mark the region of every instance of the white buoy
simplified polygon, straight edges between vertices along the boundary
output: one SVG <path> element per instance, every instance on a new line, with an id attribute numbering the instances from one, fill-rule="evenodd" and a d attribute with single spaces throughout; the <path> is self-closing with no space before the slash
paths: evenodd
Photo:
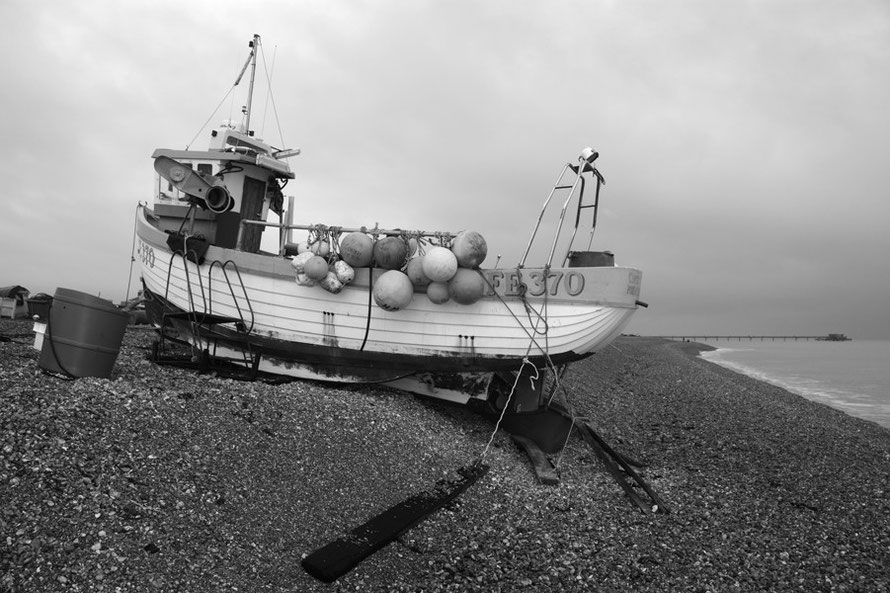
<path id="1" fill-rule="evenodd" d="M 448 249 L 440 246 L 435 246 L 428 250 L 425 255 L 423 261 L 423 271 L 430 280 L 434 282 L 447 282 L 453 277 L 458 268 L 458 263 L 454 253 Z"/>
<path id="2" fill-rule="evenodd" d="M 355 268 L 368 267 L 371 263 L 373 258 L 374 242 L 370 236 L 360 232 L 352 232 L 339 241 L 339 250 L 341 258 L 348 264 Z"/>
<path id="3" fill-rule="evenodd" d="M 315 256 L 311 251 L 304 251 L 293 258 L 291 262 L 294 269 L 297 274 L 303 274 L 305 265 L 308 260 Z"/>
<path id="4" fill-rule="evenodd" d="M 449 288 L 448 283 L 444 282 L 431 282 L 426 288 L 426 293 L 429 300 L 435 304 L 442 304 L 446 302 L 450 299 Z"/>
<path id="5" fill-rule="evenodd" d="M 325 240 L 320 240 L 309 245 L 310 251 L 321 257 L 326 258 L 330 253 L 330 243 Z"/>
<path id="6" fill-rule="evenodd" d="M 318 285 L 330 293 L 337 294 L 342 290 L 344 285 L 333 271 L 329 271 L 324 279 L 318 282 Z"/>
<path id="7" fill-rule="evenodd" d="M 379 278 L 374 281 L 373 296 L 376 304 L 385 310 L 390 311 L 396 311 L 405 307 L 410 303 L 413 297 L 413 285 L 407 275 L 398 270 L 390 270 L 383 273 Z"/>
<path id="8" fill-rule="evenodd" d="M 349 264 L 342 260 L 337 260 L 333 266 L 333 270 L 337 278 L 341 283 L 346 284 L 350 283 L 354 279 L 355 273 L 353 268 Z"/>
<path id="9" fill-rule="evenodd" d="M 485 283 L 480 274 L 476 270 L 465 268 L 460 268 L 449 282 L 448 285 L 450 297 L 456 302 L 463 305 L 469 305 L 475 303 L 483 296 L 485 289 Z"/>
<path id="10" fill-rule="evenodd" d="M 483 236 L 479 233 L 475 231 L 461 231 L 456 236 L 453 241 L 451 250 L 456 256 L 459 266 L 463 268 L 477 268 L 484 260 L 487 254 L 487 244 Z"/>
<path id="11" fill-rule="evenodd" d="M 309 278 L 303 273 L 297 273 L 296 276 L 295 281 L 297 285 L 307 287 L 311 287 L 317 285 L 316 281 Z"/>
<path id="12" fill-rule="evenodd" d="M 328 240 L 318 239 L 311 243 L 309 238 L 306 239 L 297 244 L 297 251 L 299 255 L 305 252 L 310 252 L 316 255 L 320 255 L 322 257 L 327 257 L 330 253 L 330 244 Z"/>

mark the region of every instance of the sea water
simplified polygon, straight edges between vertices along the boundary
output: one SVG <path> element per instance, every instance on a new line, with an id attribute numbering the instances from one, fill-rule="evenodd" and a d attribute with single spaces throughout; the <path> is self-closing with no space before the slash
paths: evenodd
<path id="1" fill-rule="evenodd" d="M 828 405 L 854 416 L 869 420 L 890 429 L 890 340 L 815 341 L 797 340 L 750 340 L 743 337 L 742 341 L 713 340 L 698 340 L 718 349 L 701 353 L 704 359 L 763 381 L 776 385 L 814 401 Z"/>

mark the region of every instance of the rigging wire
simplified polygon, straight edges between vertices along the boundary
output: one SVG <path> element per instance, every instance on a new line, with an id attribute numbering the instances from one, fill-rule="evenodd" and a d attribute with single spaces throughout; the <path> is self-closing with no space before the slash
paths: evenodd
<path id="1" fill-rule="evenodd" d="M 239 84 L 244 73 L 244 72 L 250 63 L 253 52 L 245 63 L 235 81 L 223 97 L 207 119 L 202 125 L 189 143 L 185 147 L 187 151 L 190 147 L 212 119 L 229 96 Z M 230 122 L 233 108 L 233 105 L 230 105 Z M 232 97 L 232 101 L 234 104 L 234 97 Z"/>
<path id="2" fill-rule="evenodd" d="M 234 97 L 232 94 L 240 81 L 240 77 L 228 90 L 207 119 L 201 126 L 190 141 L 186 144 L 185 149 L 188 150 L 198 137 L 204 130 L 228 98 L 232 95 L 231 100 L 229 117 L 230 121 L 234 107 Z M 262 44 L 259 44 L 260 53 L 263 63 L 263 69 L 266 75 L 268 87 L 267 102 L 271 100 L 272 105 L 280 140 L 283 147 L 285 144 L 275 101 L 272 91 L 270 70 L 267 66 Z M 267 111 L 264 107 L 264 113 L 263 120 L 261 124 L 261 135 L 265 124 L 265 115 Z M 275 53 L 273 53 L 272 71 L 274 71 Z"/>
<path id="3" fill-rule="evenodd" d="M 277 54 L 277 44 L 273 51 L 272 63 L 270 71 L 267 75 L 267 82 L 268 90 L 263 111 L 263 118 L 260 127 L 260 135 L 263 136 L 265 135 L 264 129 L 266 117 L 268 113 L 268 105 L 271 95 L 271 76 L 274 72 L 275 63 Z M 261 47 L 261 53 L 265 71 L 265 56 L 262 50 L 262 44 Z M 283 139 L 282 144 L 283 146 Z"/>
<path id="4" fill-rule="evenodd" d="M 129 301 L 129 298 L 133 273 L 133 269 L 136 259 L 135 255 L 137 234 L 136 227 L 138 220 L 139 209 L 144 205 L 141 201 L 137 204 L 134 218 L 133 235 L 131 250 L 131 254 L 128 279 L 125 301 Z"/>
<path id="5" fill-rule="evenodd" d="M 233 84 L 230 88 L 214 110 L 204 123 L 196 133 L 190 142 L 186 145 L 185 149 L 188 150 L 201 133 L 206 127 L 211 120 L 216 114 L 222 105 L 235 88 L 236 84 Z"/>
<path id="6" fill-rule="evenodd" d="M 233 120 L 234 108 L 235 102 L 235 98 L 234 94 L 232 94 L 230 104 L 228 118 L 228 123 L 231 123 Z"/>
<path id="7" fill-rule="evenodd" d="M 267 98 L 271 100 L 274 115 L 282 147 L 286 146 L 281 128 L 280 119 L 277 112 L 277 108 L 272 90 L 271 80 L 269 72 L 266 66 L 266 62 L 265 55 L 262 44 L 260 46 L 260 51 L 262 58 L 263 67 L 268 83 L 268 96 Z"/>

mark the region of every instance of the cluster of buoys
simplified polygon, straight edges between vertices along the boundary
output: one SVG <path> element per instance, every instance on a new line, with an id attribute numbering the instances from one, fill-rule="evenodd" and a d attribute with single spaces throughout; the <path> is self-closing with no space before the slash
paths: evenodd
<path id="1" fill-rule="evenodd" d="M 334 294 L 340 293 L 343 287 L 354 279 L 354 269 L 342 260 L 337 260 L 331 263 L 316 251 L 307 250 L 300 253 L 292 259 L 292 265 L 296 274 L 296 284 L 303 286 L 313 286 L 317 285 Z"/>
<path id="2" fill-rule="evenodd" d="M 318 285 L 332 293 L 337 293 L 355 277 L 354 269 L 373 266 L 387 270 L 374 281 L 373 297 L 376 304 L 388 312 L 406 308 L 412 300 L 416 289 L 424 290 L 430 301 L 438 305 L 453 300 L 460 304 L 467 305 L 477 302 L 485 293 L 485 281 L 477 269 L 487 255 L 487 244 L 482 235 L 474 231 L 462 231 L 454 237 L 450 248 L 435 245 L 419 255 L 417 239 L 398 236 L 388 236 L 375 240 L 364 232 L 349 233 L 337 242 L 339 259 L 331 255 L 333 250 L 327 241 L 306 242 L 298 245 L 298 255 L 291 261 L 297 274 L 296 283 L 305 286 Z"/>
<path id="3" fill-rule="evenodd" d="M 439 246 L 431 248 L 423 255 L 418 256 L 409 263 L 407 272 L 416 286 L 425 287 L 427 296 L 432 303 L 441 304 L 451 300 L 464 305 L 473 304 L 481 298 L 485 291 L 485 280 L 476 270 L 487 255 L 487 244 L 482 235 L 474 231 L 461 231 L 455 236 L 450 249 Z"/>

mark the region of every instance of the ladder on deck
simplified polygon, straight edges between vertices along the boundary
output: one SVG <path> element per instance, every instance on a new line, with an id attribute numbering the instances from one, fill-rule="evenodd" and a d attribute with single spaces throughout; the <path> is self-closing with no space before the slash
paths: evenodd
<path id="1" fill-rule="evenodd" d="M 229 363 L 249 369 L 250 379 L 256 378 L 261 355 L 252 351 L 249 337 L 254 325 L 253 308 L 236 264 L 230 260 L 224 263 L 213 261 L 207 271 L 207 286 L 206 291 L 199 271 L 197 275 L 197 288 L 201 289 L 197 299 L 186 255 L 181 252 L 174 252 L 170 263 L 165 291 L 165 301 L 169 296 L 170 279 L 173 263 L 178 257 L 182 259 L 189 302 L 189 311 L 169 311 L 162 314 L 160 337 L 153 355 L 155 362 L 181 364 L 207 369 L 216 367 L 220 363 Z M 178 323 L 188 323 L 191 339 L 190 343 L 192 352 L 187 362 L 180 357 L 166 357 L 161 354 L 166 348 L 166 332 L 170 329 L 175 330 Z M 212 271 L 215 266 L 219 266 L 238 316 L 225 315 L 213 313 Z M 233 269 L 250 319 L 249 325 L 245 319 L 245 312 L 239 303 L 233 283 L 228 273 L 227 268 Z M 218 355 L 218 342 L 225 339 L 227 345 L 240 353 L 238 357 L 226 359 Z"/>

